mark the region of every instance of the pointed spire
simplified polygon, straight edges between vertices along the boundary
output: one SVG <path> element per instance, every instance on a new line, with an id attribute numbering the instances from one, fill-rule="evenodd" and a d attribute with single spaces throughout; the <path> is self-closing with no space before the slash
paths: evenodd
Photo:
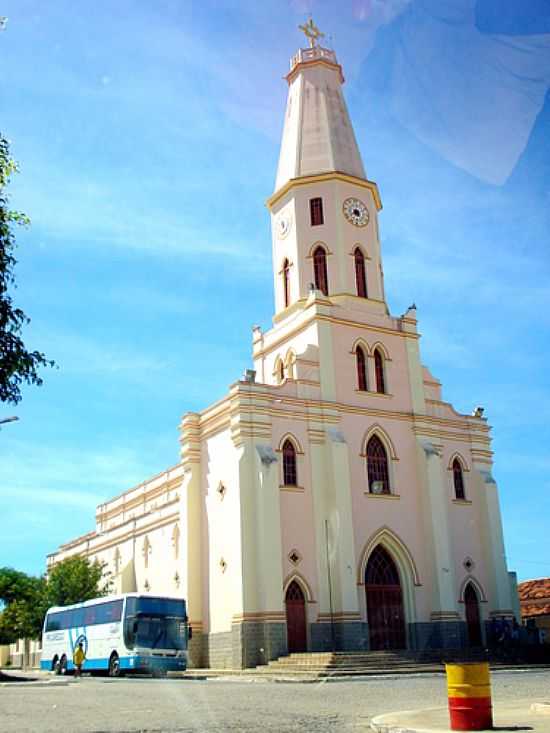
<path id="1" fill-rule="evenodd" d="M 317 45 L 320 32 L 313 24 L 313 31 L 308 25 L 307 30 L 314 34 L 309 49 L 301 49 L 291 60 L 291 69 L 286 78 L 289 84 L 289 91 L 275 188 L 276 192 L 291 179 L 329 172 L 339 172 L 365 179 L 365 172 L 341 88 L 344 81 L 342 70 L 333 51 Z"/>

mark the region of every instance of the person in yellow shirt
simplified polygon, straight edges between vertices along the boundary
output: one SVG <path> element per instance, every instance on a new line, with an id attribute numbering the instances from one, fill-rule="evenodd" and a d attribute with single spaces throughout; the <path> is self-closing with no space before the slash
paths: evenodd
<path id="1" fill-rule="evenodd" d="M 73 660 L 75 667 L 74 677 L 81 677 L 81 671 L 83 663 L 86 658 L 86 655 L 83 648 L 83 643 L 79 642 L 78 646 L 75 650 L 73 656 Z"/>

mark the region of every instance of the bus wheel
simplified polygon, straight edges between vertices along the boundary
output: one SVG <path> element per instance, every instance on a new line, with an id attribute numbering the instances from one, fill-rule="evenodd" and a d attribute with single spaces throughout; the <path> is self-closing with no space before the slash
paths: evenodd
<path id="1" fill-rule="evenodd" d="M 61 658 L 60 662 L 58 663 L 59 669 L 59 674 L 64 675 L 67 673 L 67 658 L 64 654 Z"/>
<path id="2" fill-rule="evenodd" d="M 153 668 L 152 676 L 155 678 L 164 678 L 167 676 L 167 672 L 165 669 L 159 668 L 155 668 L 154 670 Z"/>
<path id="3" fill-rule="evenodd" d="M 118 654 L 114 651 L 109 660 L 109 664 L 108 673 L 110 677 L 120 677 L 120 662 Z"/>

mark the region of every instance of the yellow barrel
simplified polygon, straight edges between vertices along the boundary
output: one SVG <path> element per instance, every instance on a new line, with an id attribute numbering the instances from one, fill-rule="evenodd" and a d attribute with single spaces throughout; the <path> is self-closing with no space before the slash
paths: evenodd
<path id="1" fill-rule="evenodd" d="M 492 709 L 489 665 L 486 661 L 482 663 L 460 663 L 446 664 L 449 709 L 451 726 L 451 730 L 465 730 L 478 731 L 492 728 Z"/>

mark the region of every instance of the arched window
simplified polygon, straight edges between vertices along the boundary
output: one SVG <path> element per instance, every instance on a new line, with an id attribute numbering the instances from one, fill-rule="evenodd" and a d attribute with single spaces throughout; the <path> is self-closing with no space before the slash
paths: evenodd
<path id="1" fill-rule="evenodd" d="M 365 266 L 365 259 L 363 254 L 359 247 L 356 247 L 354 254 L 354 260 L 356 281 L 357 295 L 360 297 L 367 298 L 367 288 Z"/>
<path id="2" fill-rule="evenodd" d="M 144 566 L 147 570 L 148 569 L 149 565 L 149 556 L 151 553 L 151 545 L 147 535 L 144 539 L 143 546 L 143 550 L 142 550 L 144 558 Z"/>
<path id="3" fill-rule="evenodd" d="M 465 500 L 465 494 L 463 476 L 462 468 L 459 460 L 455 458 L 452 465 L 453 476 L 453 480 L 455 493 L 455 498 L 461 500 Z"/>
<path id="4" fill-rule="evenodd" d="M 382 442 L 377 435 L 373 435 L 368 442 L 367 447 L 367 468 L 369 493 L 390 494 L 389 476 L 387 454 Z"/>
<path id="5" fill-rule="evenodd" d="M 376 386 L 376 392 L 381 393 L 385 393 L 384 363 L 383 357 L 379 349 L 376 349 L 374 353 L 375 368 Z"/>
<path id="6" fill-rule="evenodd" d="M 285 259 L 283 263 L 282 272 L 283 284 L 284 306 L 285 308 L 289 306 L 290 302 L 290 268 L 288 259 Z"/>
<path id="7" fill-rule="evenodd" d="M 323 247 L 319 246 L 315 250 L 313 254 L 314 273 L 315 285 L 316 289 L 321 291 L 323 294 L 328 296 L 328 279 L 326 257 L 326 253 Z"/>
<path id="8" fill-rule="evenodd" d="M 283 484 L 286 486 L 297 486 L 296 454 L 296 450 L 292 442 L 288 438 L 284 443 L 282 448 L 283 458 Z"/>
<path id="9" fill-rule="evenodd" d="M 397 568 L 391 557 L 385 549 L 378 544 L 370 556 L 367 567 L 365 582 L 370 585 L 395 586 L 400 586 L 400 580 Z"/>
<path id="10" fill-rule="evenodd" d="M 178 524 L 175 524 L 172 534 L 172 543 L 174 551 L 174 559 L 179 559 L 180 532 Z"/>
<path id="11" fill-rule="evenodd" d="M 120 549 L 117 547 L 114 554 L 114 558 L 115 574 L 118 574 L 121 564 L 121 556 Z"/>
<path id="12" fill-rule="evenodd" d="M 365 354 L 362 348 L 359 345 L 356 349 L 356 355 L 357 377 L 358 389 L 361 391 L 367 391 L 367 378 L 366 363 Z"/>
<path id="13" fill-rule="evenodd" d="M 289 351 L 286 356 L 285 365 L 286 363 L 286 373 L 288 379 L 295 379 L 295 367 L 296 357 L 293 351 Z"/>

